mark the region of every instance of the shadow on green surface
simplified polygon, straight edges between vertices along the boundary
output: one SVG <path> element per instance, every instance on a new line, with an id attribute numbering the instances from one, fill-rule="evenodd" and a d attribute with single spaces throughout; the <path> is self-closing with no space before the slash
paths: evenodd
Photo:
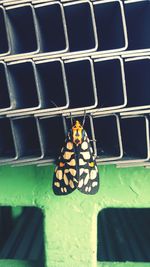
<path id="1" fill-rule="evenodd" d="M 33 266 L 40 267 L 44 267 L 45 258 L 44 255 L 44 240 L 43 219 L 43 215 L 42 211 L 38 208 L 28 207 L 24 207 L 19 209 L 18 208 L 5 207 L 1 207 L 0 210 L 0 266 L 8 266 L 35 267 Z"/>
<path id="2" fill-rule="evenodd" d="M 150 226 L 149 228 L 150 222 L 150 208 L 106 208 L 101 211 L 98 216 L 98 244 L 97 257 L 98 261 L 103 261 L 124 262 L 128 261 L 133 262 L 149 262 L 150 265 Z"/>

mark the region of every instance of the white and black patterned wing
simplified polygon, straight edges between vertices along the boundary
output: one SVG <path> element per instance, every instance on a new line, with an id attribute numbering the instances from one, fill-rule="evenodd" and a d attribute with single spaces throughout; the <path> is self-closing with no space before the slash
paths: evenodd
<path id="1" fill-rule="evenodd" d="M 58 160 L 57 166 L 56 166 L 53 179 L 53 190 L 56 195 L 66 195 L 72 193 L 76 188 L 78 183 L 77 178 L 76 161 L 76 157 L 74 147 L 70 133 L 68 133 L 68 135 L 65 141 L 65 144 L 61 151 L 61 154 Z"/>
<path id="2" fill-rule="evenodd" d="M 78 183 L 77 187 L 80 192 L 87 194 L 95 194 L 98 192 L 99 186 L 99 174 L 97 165 L 94 154 L 93 155 L 93 150 L 88 137 L 85 131 L 84 132 L 84 136 L 83 141 L 81 145 L 79 154 L 78 155 Z"/>

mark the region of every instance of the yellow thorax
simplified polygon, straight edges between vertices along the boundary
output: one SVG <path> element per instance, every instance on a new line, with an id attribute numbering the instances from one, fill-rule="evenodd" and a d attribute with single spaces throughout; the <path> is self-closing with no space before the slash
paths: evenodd
<path id="1" fill-rule="evenodd" d="M 77 120 L 73 126 L 72 128 L 73 136 L 73 143 L 77 145 L 77 146 L 82 143 L 82 134 L 83 128 L 79 121 Z"/>

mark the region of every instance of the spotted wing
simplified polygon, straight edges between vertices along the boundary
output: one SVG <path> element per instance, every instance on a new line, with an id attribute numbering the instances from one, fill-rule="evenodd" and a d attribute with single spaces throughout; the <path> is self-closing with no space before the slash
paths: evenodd
<path id="1" fill-rule="evenodd" d="M 79 178 L 78 185 L 77 187 L 80 192 L 87 194 L 96 194 L 99 188 L 99 174 L 98 169 L 93 151 L 93 150 L 86 132 L 84 130 L 84 139 L 82 143 L 80 148 L 80 152 L 78 154 L 78 168 Z"/>
<path id="2" fill-rule="evenodd" d="M 54 173 L 53 184 L 53 190 L 56 195 L 66 195 L 72 193 L 76 188 L 78 183 L 76 177 L 77 173 L 76 168 L 76 157 L 73 142 L 72 142 L 70 133 L 68 133 L 68 135 L 65 141 L 65 144 L 61 151 L 61 154 L 58 160 L 58 164 L 57 165 Z"/>

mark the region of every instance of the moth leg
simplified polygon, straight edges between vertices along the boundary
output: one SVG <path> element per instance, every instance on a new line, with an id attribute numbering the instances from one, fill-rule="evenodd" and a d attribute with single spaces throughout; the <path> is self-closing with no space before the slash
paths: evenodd
<path id="1" fill-rule="evenodd" d="M 73 120 L 71 112 L 70 113 L 71 124 L 71 128 L 73 125 Z"/>
<path id="2" fill-rule="evenodd" d="M 83 118 L 82 127 L 84 127 L 86 116 L 86 110 L 84 110 L 84 117 Z"/>

